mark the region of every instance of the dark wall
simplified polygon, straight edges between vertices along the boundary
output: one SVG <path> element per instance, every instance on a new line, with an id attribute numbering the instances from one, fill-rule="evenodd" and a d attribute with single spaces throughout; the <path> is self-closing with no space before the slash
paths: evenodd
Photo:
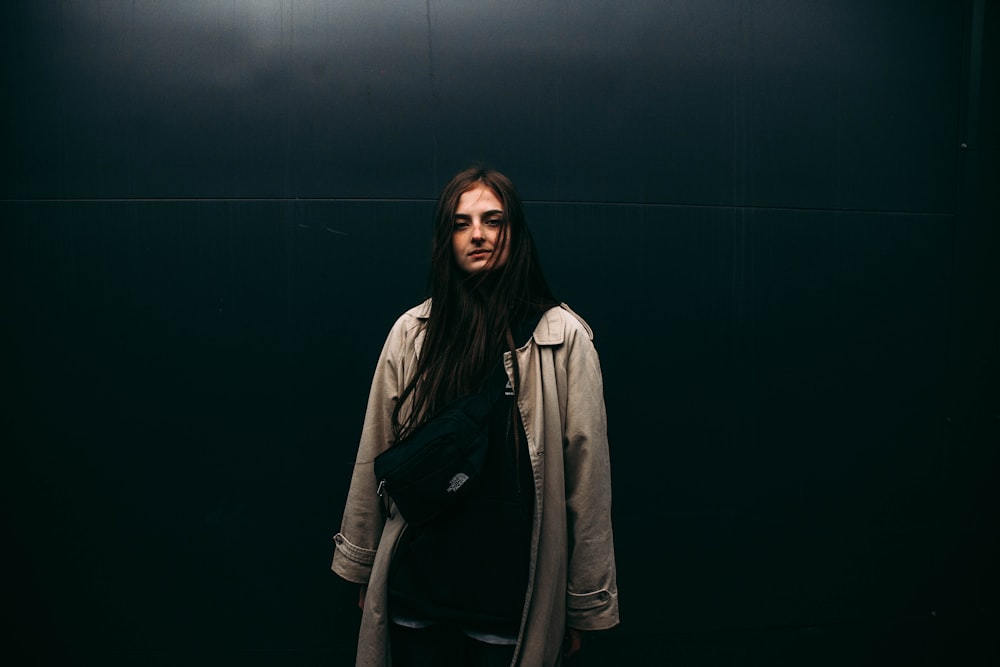
<path id="1" fill-rule="evenodd" d="M 27 664 L 352 664 L 358 619 L 355 590 L 328 571 L 375 359 L 394 317 L 424 296 L 432 200 L 452 172 L 480 159 L 518 182 L 544 265 L 557 293 L 594 326 L 606 378 L 623 625 L 591 640 L 579 663 L 734 665 L 979 665 L 997 658 L 997 490 L 1000 395 L 997 158 L 998 5 L 994 0 L 573 3 L 559 2 L 54 2 L 13 3 L 3 9 L 4 178 L 0 183 L 4 405 L 3 492 L 9 566 L 4 623 Z"/>

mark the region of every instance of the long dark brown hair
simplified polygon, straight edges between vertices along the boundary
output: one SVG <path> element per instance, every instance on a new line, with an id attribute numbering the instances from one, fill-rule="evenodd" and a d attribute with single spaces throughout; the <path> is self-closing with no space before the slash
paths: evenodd
<path id="1" fill-rule="evenodd" d="M 513 340 L 512 328 L 557 304 L 546 281 L 529 231 L 526 225 L 521 201 L 512 182 L 500 172 L 477 165 L 457 173 L 445 187 L 438 200 L 434 220 L 434 232 L 429 287 L 432 303 L 416 372 L 399 397 L 392 414 L 393 435 L 397 440 L 455 399 L 480 389 L 498 362 L 502 353 L 524 342 Z M 452 243 L 456 209 L 461 195 L 479 185 L 487 187 L 501 202 L 504 215 L 496 245 L 499 249 L 509 240 L 506 262 L 468 275 L 456 264 Z M 515 394 L 519 387 L 519 370 L 514 363 Z"/>

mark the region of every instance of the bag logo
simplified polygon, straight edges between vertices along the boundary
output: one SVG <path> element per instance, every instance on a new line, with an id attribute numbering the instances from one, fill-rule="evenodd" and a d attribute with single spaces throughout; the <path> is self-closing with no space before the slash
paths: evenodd
<path id="1" fill-rule="evenodd" d="M 455 475 L 449 482 L 447 489 L 447 493 L 452 493 L 457 491 L 469 480 L 469 476 L 467 474 L 460 472 Z"/>

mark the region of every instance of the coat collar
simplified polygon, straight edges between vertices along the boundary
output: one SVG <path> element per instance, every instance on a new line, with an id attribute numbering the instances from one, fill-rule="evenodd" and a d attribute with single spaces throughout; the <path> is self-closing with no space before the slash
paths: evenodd
<path id="1" fill-rule="evenodd" d="M 566 322 L 565 315 L 560 310 L 566 311 L 578 320 L 586 330 L 589 337 L 593 339 L 593 333 L 585 321 L 564 303 L 561 303 L 559 307 L 553 307 L 545 313 L 534 330 L 532 336 L 536 344 L 543 346 L 554 346 L 561 345 L 565 340 Z M 431 299 L 427 299 L 423 302 L 407 311 L 423 323 L 429 318 L 431 310 Z"/>

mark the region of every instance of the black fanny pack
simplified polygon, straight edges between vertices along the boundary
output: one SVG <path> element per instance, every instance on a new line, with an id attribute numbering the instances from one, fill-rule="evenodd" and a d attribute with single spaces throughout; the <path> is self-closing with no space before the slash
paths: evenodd
<path id="1" fill-rule="evenodd" d="M 489 444 L 488 416 L 502 392 L 495 382 L 494 390 L 470 395 L 457 400 L 374 459 L 374 467 L 379 497 L 386 493 L 392 498 L 403 517 L 410 524 L 417 525 L 429 521 L 464 499 L 475 487 L 481 478 Z"/>

